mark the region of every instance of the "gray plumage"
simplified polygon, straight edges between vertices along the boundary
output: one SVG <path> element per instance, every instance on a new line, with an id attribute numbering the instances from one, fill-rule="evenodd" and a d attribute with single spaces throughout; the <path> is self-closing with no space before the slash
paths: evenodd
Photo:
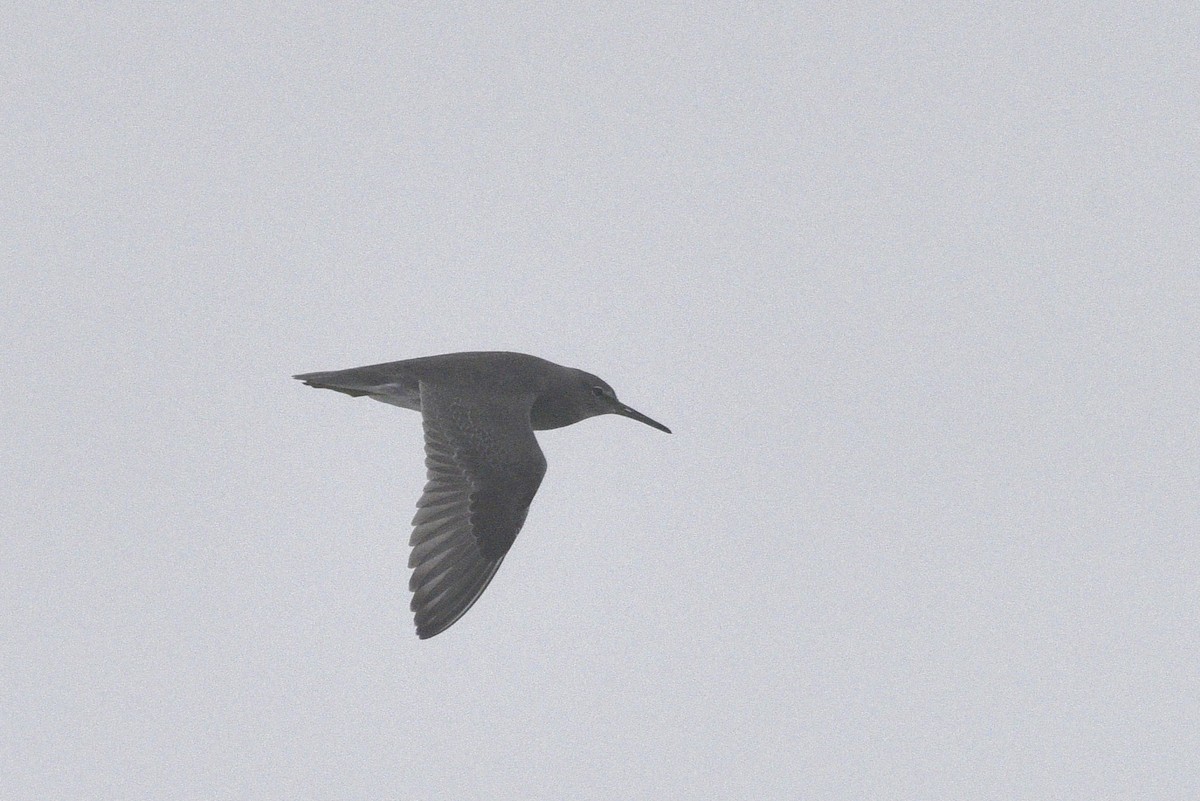
<path id="1" fill-rule="evenodd" d="M 545 474 L 546 463 L 533 431 L 563 427 L 593 416 L 611 413 L 626 416 L 668 433 L 669 429 L 618 401 L 611 387 L 594 375 L 524 354 L 504 352 L 474 352 L 439 355 L 335 371 L 300 374 L 294 377 L 313 387 L 331 389 L 353 396 L 364 396 L 422 413 L 428 478 L 413 521 L 410 591 L 418 636 L 423 639 L 439 634 L 463 616 L 485 590 L 522 527 L 531 502 Z"/>

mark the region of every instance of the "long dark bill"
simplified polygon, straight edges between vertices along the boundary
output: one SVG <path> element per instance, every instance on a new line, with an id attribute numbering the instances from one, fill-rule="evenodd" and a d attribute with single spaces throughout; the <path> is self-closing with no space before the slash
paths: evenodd
<path id="1" fill-rule="evenodd" d="M 633 409 L 626 405 L 622 404 L 614 411 L 616 413 L 638 421 L 669 434 L 672 433 L 670 429 L 664 425 Z"/>

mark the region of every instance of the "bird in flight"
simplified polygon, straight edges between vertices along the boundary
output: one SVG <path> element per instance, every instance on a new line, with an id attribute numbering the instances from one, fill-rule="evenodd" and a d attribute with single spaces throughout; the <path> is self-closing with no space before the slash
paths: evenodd
<path id="1" fill-rule="evenodd" d="M 670 429 L 619 401 L 611 387 L 595 375 L 524 354 L 507 352 L 467 352 L 432 356 L 334 371 L 294 375 L 310 387 L 332 389 L 355 397 L 363 396 L 422 413 L 428 478 L 413 521 L 410 587 L 417 634 L 422 639 L 438 635 L 462 617 L 486 589 L 519 533 L 547 466 L 533 431 L 563 427 L 600 414 L 620 414 L 670 434 Z"/>

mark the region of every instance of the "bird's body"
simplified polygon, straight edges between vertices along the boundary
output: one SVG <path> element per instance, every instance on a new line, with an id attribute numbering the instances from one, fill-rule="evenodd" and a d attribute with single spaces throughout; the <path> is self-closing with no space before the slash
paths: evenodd
<path id="1" fill-rule="evenodd" d="M 296 375 L 307 385 L 375 399 L 423 414 L 428 480 L 413 521 L 410 588 L 418 635 L 424 639 L 444 631 L 465 613 L 488 585 L 518 533 L 547 467 L 533 431 L 562 427 L 599 414 L 614 413 L 633 418 L 669 433 L 669 429 L 618 401 L 610 386 L 594 375 L 524 354 L 504 352 L 471 352 L 432 356 L 342 370 Z"/>

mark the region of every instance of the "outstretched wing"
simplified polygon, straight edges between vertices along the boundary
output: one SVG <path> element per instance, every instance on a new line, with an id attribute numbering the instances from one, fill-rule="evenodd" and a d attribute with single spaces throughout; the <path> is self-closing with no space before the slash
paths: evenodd
<path id="1" fill-rule="evenodd" d="M 469 609 L 486 588 L 522 527 L 530 504 L 544 476 L 546 463 L 530 424 L 531 399 L 497 398 L 443 391 L 421 381 L 420 396 L 424 425 L 428 479 L 413 522 L 410 589 L 418 636 L 424 639 L 444 631 Z"/>

